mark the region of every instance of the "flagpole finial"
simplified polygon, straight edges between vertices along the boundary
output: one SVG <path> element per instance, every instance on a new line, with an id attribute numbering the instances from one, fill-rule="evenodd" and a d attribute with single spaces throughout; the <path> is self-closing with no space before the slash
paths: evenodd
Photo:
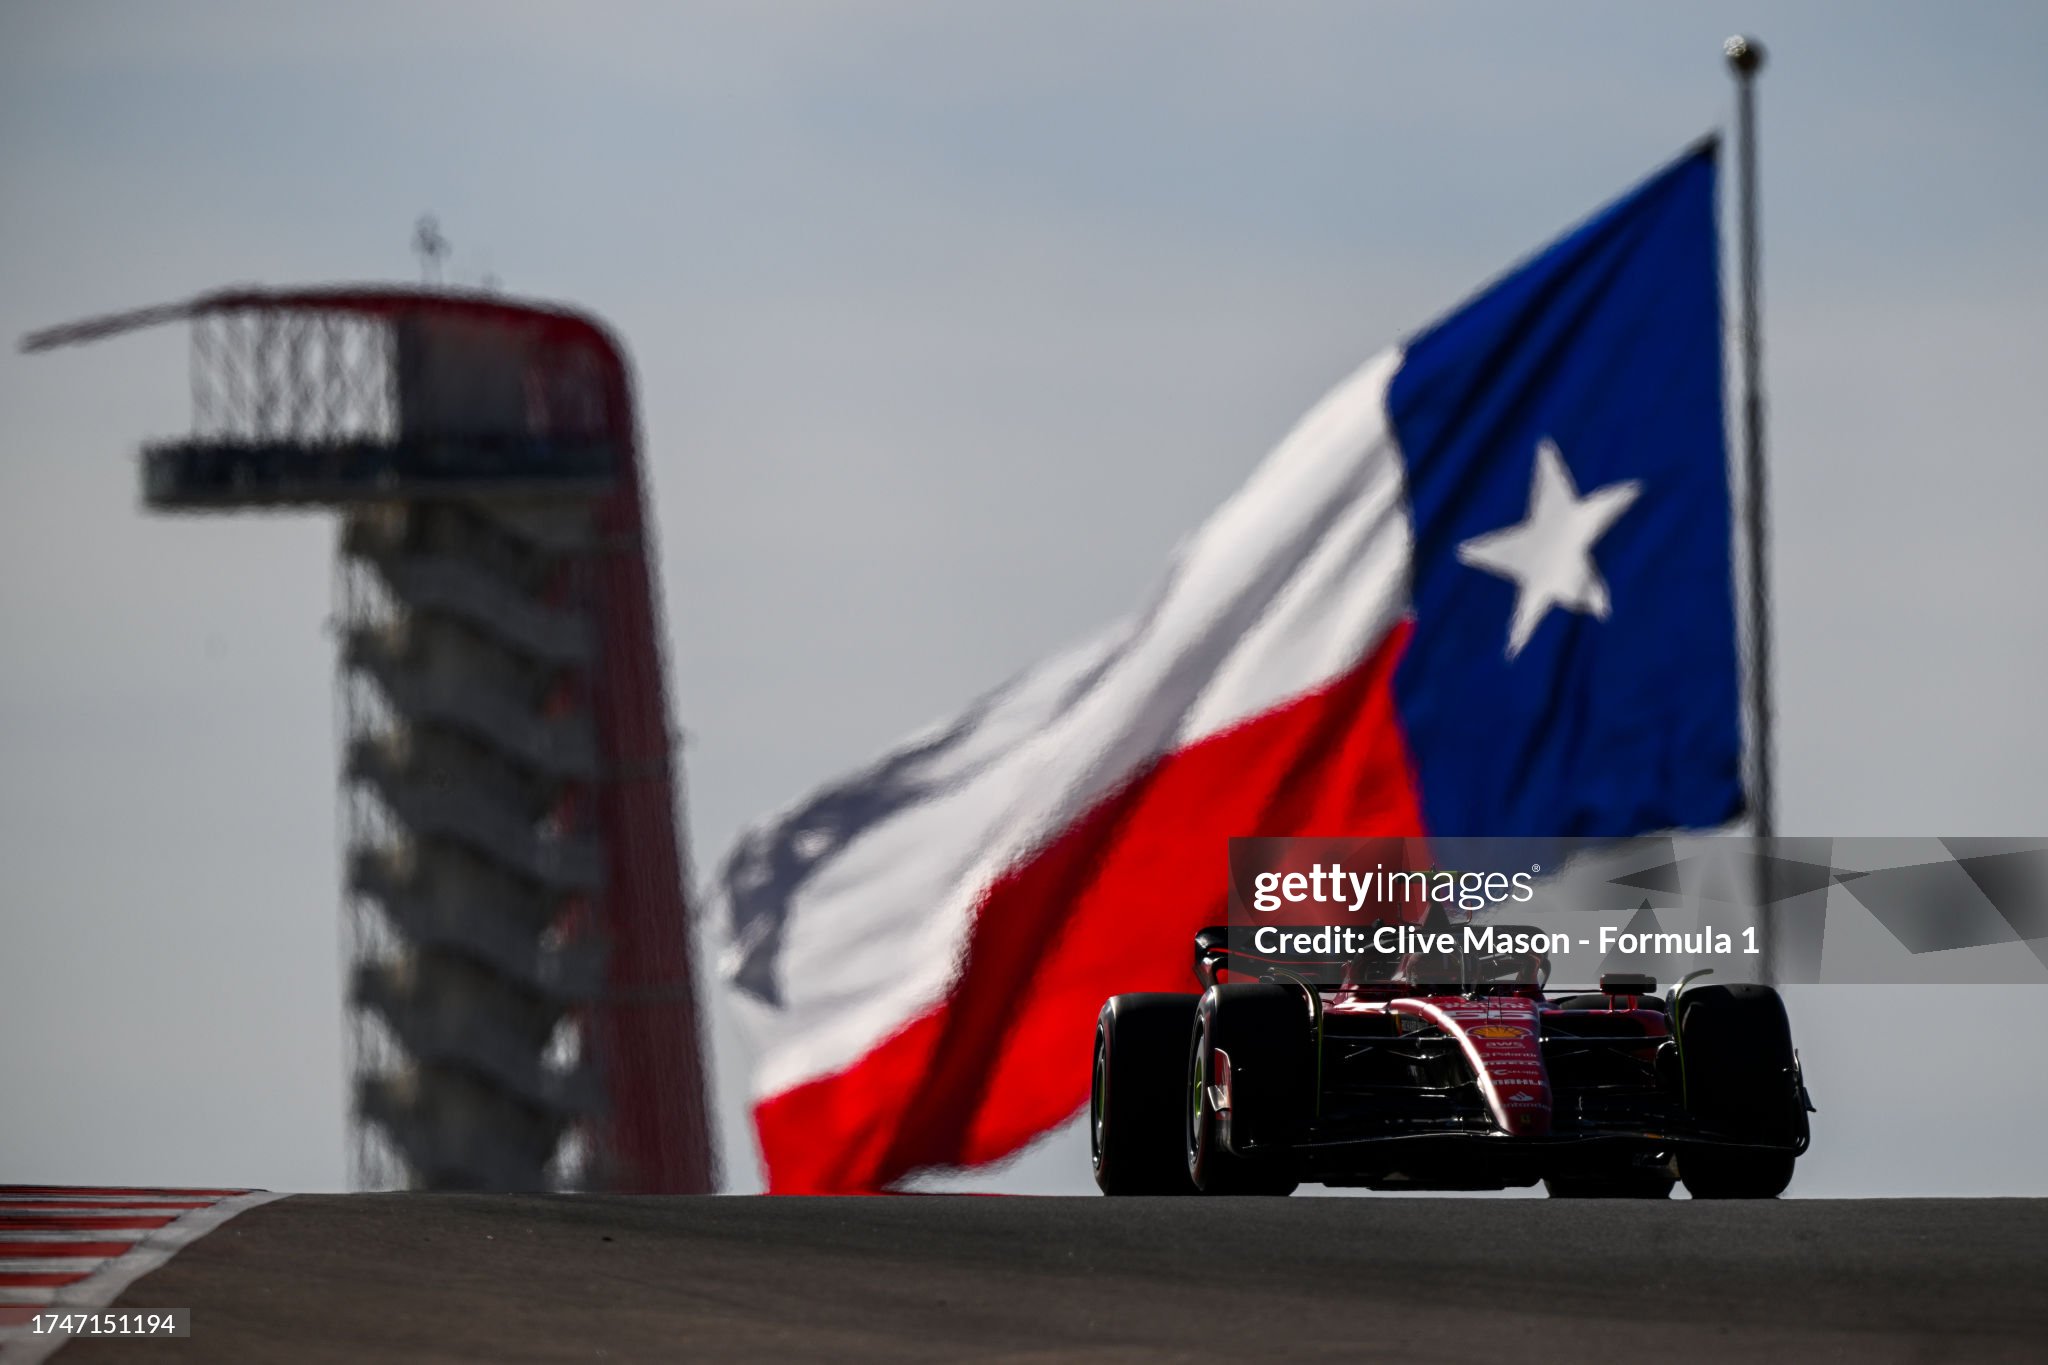
<path id="1" fill-rule="evenodd" d="M 1723 46 L 1724 53 L 1731 67 L 1743 76 L 1752 75 L 1763 66 L 1766 51 L 1758 40 L 1748 35 L 1737 34 L 1726 39 Z"/>

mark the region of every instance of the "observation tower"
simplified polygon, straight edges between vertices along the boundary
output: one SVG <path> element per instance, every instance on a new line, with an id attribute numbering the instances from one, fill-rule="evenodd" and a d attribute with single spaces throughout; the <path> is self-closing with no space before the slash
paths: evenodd
<path id="1" fill-rule="evenodd" d="M 595 319 L 564 309 L 442 289 L 234 290 L 40 332 L 23 343 L 35 351 L 176 320 L 191 324 L 192 433 L 142 448 L 143 504 L 161 513 L 335 511 L 337 518 L 341 811 L 355 1183 L 365 1187 L 703 1192 L 714 1186 L 655 574 L 629 372 L 620 346 Z"/>

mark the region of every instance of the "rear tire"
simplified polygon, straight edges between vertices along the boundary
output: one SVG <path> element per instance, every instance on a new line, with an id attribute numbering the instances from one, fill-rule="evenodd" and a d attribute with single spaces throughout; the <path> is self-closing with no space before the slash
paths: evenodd
<path id="1" fill-rule="evenodd" d="M 1680 1175 L 1694 1199 L 1775 1198 L 1789 1185 L 1806 1133 L 1805 1106 L 1787 1017 L 1779 994 L 1767 985 L 1740 984 L 1695 987 L 1679 996 L 1677 1028 L 1681 1040 L 1686 1109 L 1701 1134 L 1768 1147 L 1684 1147 L 1679 1152 Z"/>
<path id="2" fill-rule="evenodd" d="M 1105 1195 L 1195 1194 L 1182 1150 L 1183 1088 L 1198 996 L 1154 993 L 1118 995 L 1105 1002 L 1098 1019 L 1090 1113 L 1091 1156 L 1095 1181 Z"/>
<path id="3" fill-rule="evenodd" d="M 1306 999 L 1300 989 L 1268 983 L 1213 986 L 1199 1003 L 1182 1099 L 1187 1172 L 1193 1184 L 1206 1194 L 1290 1195 L 1299 1185 L 1283 1150 L 1306 1120 L 1312 1105 L 1315 1041 Z M 1217 1052 L 1229 1056 L 1231 1111 L 1227 1118 L 1213 1108 L 1209 1088 L 1219 1074 Z"/>

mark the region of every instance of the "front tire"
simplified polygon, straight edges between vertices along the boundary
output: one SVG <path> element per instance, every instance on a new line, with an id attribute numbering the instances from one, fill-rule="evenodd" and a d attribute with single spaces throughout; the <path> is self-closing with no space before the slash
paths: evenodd
<path id="1" fill-rule="evenodd" d="M 1281 1150 L 1309 1113 L 1314 1083 L 1314 1034 L 1304 993 L 1291 986 L 1243 983 L 1212 987 L 1199 1004 L 1187 1066 L 1187 1087 L 1184 1094 L 1186 1166 L 1191 1182 L 1205 1194 L 1290 1195 L 1299 1185 Z M 1213 1105 L 1211 1089 L 1220 1076 L 1219 1052 L 1230 1059 L 1231 1111 L 1227 1119 Z"/>
<path id="2" fill-rule="evenodd" d="M 1679 1152 L 1679 1173 L 1694 1199 L 1775 1198 L 1790 1184 L 1797 1156 L 1806 1139 L 1804 1098 L 1787 1017 L 1780 995 L 1768 985 L 1740 984 L 1695 987 L 1679 996 L 1677 1027 L 1681 1041 L 1686 1110 L 1700 1133 L 1753 1147 L 1684 1147 Z"/>
<path id="3" fill-rule="evenodd" d="M 1696 1199 L 1769 1199 L 1778 1197 L 1790 1185 L 1796 1161 L 1795 1154 L 1763 1151 L 1697 1149 L 1681 1157 L 1681 1168 L 1687 1190 Z"/>
<path id="4" fill-rule="evenodd" d="M 1182 1088 L 1198 996 L 1151 993 L 1114 996 L 1104 1004 L 1098 1019 L 1090 1113 L 1091 1159 L 1096 1183 L 1105 1195 L 1195 1194 L 1182 1151 Z"/>

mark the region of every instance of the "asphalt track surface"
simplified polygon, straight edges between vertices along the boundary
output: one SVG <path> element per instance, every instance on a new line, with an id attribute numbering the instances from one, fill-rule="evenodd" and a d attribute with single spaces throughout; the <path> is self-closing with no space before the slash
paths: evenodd
<path id="1" fill-rule="evenodd" d="M 294 1197 L 246 1212 L 131 1287 L 116 1306 L 193 1308 L 190 1340 L 76 1341 L 57 1355 L 59 1365 L 99 1362 L 710 1360 L 1170 1360 L 1208 1357 L 1423 1361 L 1712 1360 L 2048 1360 L 2048 1200 L 1954 1200 L 1623 1203 L 1450 1199 L 1058 1199 L 947 1197 L 820 1199 L 355 1195 Z"/>

